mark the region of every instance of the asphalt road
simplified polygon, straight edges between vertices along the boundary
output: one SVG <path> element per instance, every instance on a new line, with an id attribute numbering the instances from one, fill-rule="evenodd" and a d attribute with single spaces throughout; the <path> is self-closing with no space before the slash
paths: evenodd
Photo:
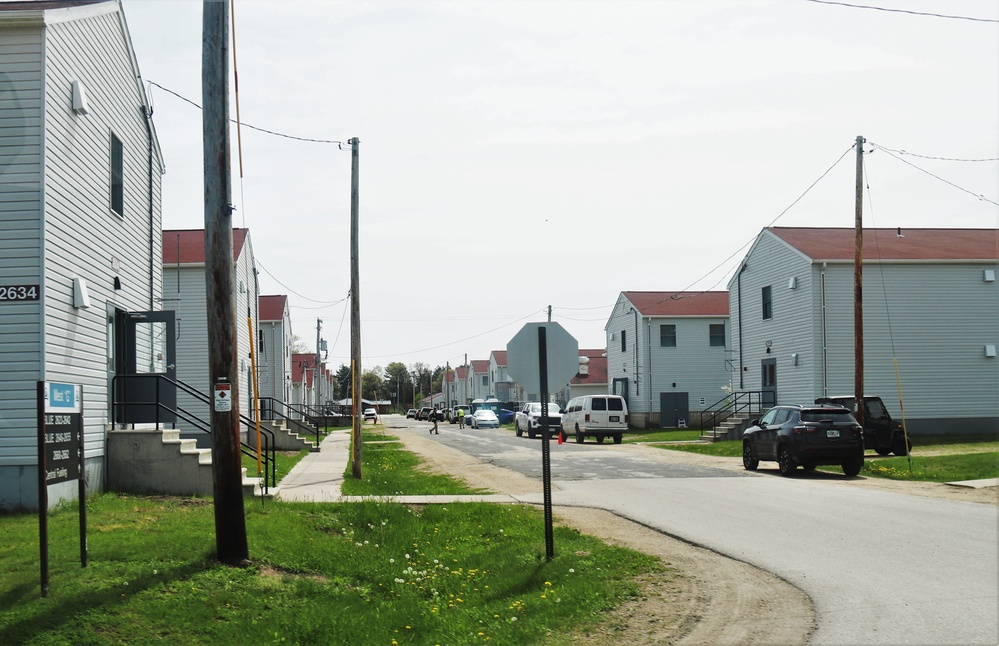
<path id="1" fill-rule="evenodd" d="M 806 592 L 815 604 L 818 624 L 812 644 L 999 644 L 999 510 L 997 506 L 937 499 L 839 484 L 842 476 L 824 475 L 789 479 L 776 476 L 774 471 L 753 473 L 685 464 L 682 456 L 646 447 L 588 443 L 550 444 L 554 504 L 603 508 L 670 535 L 773 572 Z M 437 440 L 494 465 L 538 478 L 541 500 L 541 440 L 515 437 L 510 431 L 460 429 L 444 422 Z"/>

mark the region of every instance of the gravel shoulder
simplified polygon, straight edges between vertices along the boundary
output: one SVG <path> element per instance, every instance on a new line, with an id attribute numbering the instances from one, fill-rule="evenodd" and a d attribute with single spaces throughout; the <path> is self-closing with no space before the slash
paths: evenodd
<path id="1" fill-rule="evenodd" d="M 671 537 L 603 510 L 555 506 L 553 511 L 557 522 L 608 542 L 659 557 L 674 574 L 668 581 L 644 580 L 644 595 L 611 613 L 595 630 L 575 632 L 567 644 L 685 644 L 783 644 L 807 642 L 815 627 L 814 609 L 808 596 L 782 579 L 754 567 Z M 458 477 L 474 487 L 507 494 L 539 493 L 541 482 L 521 474 L 485 463 L 423 435 L 420 430 L 391 425 L 391 432 L 397 435 L 408 449 L 421 456 L 428 469 Z M 649 451 L 641 447 L 630 447 L 634 450 Z"/>

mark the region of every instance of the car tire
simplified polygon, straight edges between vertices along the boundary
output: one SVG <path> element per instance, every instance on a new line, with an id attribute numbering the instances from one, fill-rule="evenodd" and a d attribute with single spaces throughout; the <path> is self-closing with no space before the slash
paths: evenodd
<path id="1" fill-rule="evenodd" d="M 892 452 L 890 448 L 881 448 L 879 447 L 875 449 L 875 451 L 879 456 L 887 456 Z"/>
<path id="2" fill-rule="evenodd" d="M 615 444 L 621 444 L 623 440 L 623 435 L 621 434 L 616 434 L 613 436 L 613 440 Z"/>
<path id="3" fill-rule="evenodd" d="M 855 477 L 859 474 L 863 467 L 864 462 L 863 459 L 851 460 L 853 461 L 846 462 L 841 465 L 845 475 L 848 477 Z"/>
<path id="4" fill-rule="evenodd" d="M 535 433 L 533 430 L 529 429 L 527 431 L 529 439 L 535 439 L 536 434 Z"/>
<path id="5" fill-rule="evenodd" d="M 565 432 L 560 429 L 559 432 L 559 438 L 561 443 L 566 443 L 568 439 L 568 438 Z"/>
<path id="6" fill-rule="evenodd" d="M 575 439 L 576 443 L 581 444 L 584 442 L 584 436 L 577 426 L 575 430 Z"/>
<path id="7" fill-rule="evenodd" d="M 815 471 L 817 465 L 815 464 L 810 463 L 806 463 L 802 465 L 802 467 L 804 471 L 809 472 Z"/>
<path id="8" fill-rule="evenodd" d="M 604 442 L 605 438 L 605 436 L 603 435 L 597 435 L 596 438 L 598 444 L 602 444 Z"/>
<path id="9" fill-rule="evenodd" d="M 743 443 L 743 463 L 745 470 L 754 471 L 759 467 L 759 460 L 754 457 L 753 454 L 751 445 L 748 441 Z"/>
<path id="10" fill-rule="evenodd" d="M 516 428 L 516 436 L 518 437 L 522 437 L 523 433 L 522 429 L 518 426 Z"/>
<path id="11" fill-rule="evenodd" d="M 911 452 L 911 441 L 906 442 L 906 438 L 900 434 L 895 436 L 892 443 L 892 452 L 897 456 L 904 456 Z M 905 450 L 907 446 L 908 450 Z"/>
<path id="12" fill-rule="evenodd" d="M 789 477 L 794 476 L 796 469 L 796 465 L 793 461 L 787 446 L 781 446 L 778 450 L 778 467 L 782 476 Z"/>

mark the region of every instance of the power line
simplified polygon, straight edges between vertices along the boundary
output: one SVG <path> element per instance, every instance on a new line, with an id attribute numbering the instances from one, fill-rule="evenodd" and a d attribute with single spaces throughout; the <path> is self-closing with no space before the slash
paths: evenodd
<path id="1" fill-rule="evenodd" d="M 294 140 L 313 143 L 335 144 L 342 149 L 344 142 L 339 140 L 330 140 L 302 137 L 286 134 L 255 126 L 243 122 L 239 125 L 271 135 Z M 200 110 L 202 106 L 176 92 L 156 83 L 152 81 L 148 81 L 149 84 L 158 88 L 186 102 Z M 237 121 L 230 118 L 230 123 L 237 123 Z"/>
<path id="2" fill-rule="evenodd" d="M 336 305 L 343 302 L 347 298 L 336 301 L 324 301 L 306 297 L 296 292 L 283 283 L 270 272 L 266 268 L 259 260 L 255 260 L 255 264 L 283 288 L 302 299 L 308 301 L 321 304 L 325 307 Z"/>
<path id="3" fill-rule="evenodd" d="M 994 162 L 999 161 L 999 158 L 952 158 L 948 157 L 924 155 L 913 153 L 903 150 L 892 149 L 873 142 L 868 142 L 875 148 L 883 150 L 887 152 L 933 160 L 960 162 Z"/>
<path id="4" fill-rule="evenodd" d="M 854 4 L 830 0 L 807 0 L 805 1 L 821 4 L 841 6 L 851 8 L 865 9 L 922 16 L 971 21 L 976 22 L 999 23 L 999 20 L 954 15 L 950 15 L 901 9 L 888 8 L 875 6 Z"/>
<path id="5" fill-rule="evenodd" d="M 917 166 L 882 147 L 880 149 L 890 156 L 930 176 L 959 190 L 975 197 L 980 200 L 999 206 L 999 202 L 987 198 L 983 195 L 977 194 L 937 175 Z"/>

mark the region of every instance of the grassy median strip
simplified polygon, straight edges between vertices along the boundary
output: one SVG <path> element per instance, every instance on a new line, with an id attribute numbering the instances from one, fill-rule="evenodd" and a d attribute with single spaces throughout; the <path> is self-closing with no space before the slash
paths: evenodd
<path id="1" fill-rule="evenodd" d="M 351 465 L 347 465 L 341 490 L 344 495 L 364 496 L 417 495 L 465 495 L 483 492 L 469 487 L 449 476 L 432 473 L 423 468 L 421 460 L 413 453 L 404 449 L 398 437 L 386 434 L 374 427 L 362 428 L 362 479 L 358 480 L 352 476 Z"/>

